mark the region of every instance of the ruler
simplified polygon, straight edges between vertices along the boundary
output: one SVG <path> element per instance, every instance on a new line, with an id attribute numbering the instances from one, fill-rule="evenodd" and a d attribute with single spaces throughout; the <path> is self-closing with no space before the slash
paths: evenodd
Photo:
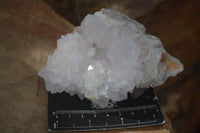
<path id="1" fill-rule="evenodd" d="M 106 130 L 111 129 L 128 128 L 145 126 L 162 124 L 165 122 L 159 105 L 157 96 L 156 96 L 153 88 L 149 88 L 140 96 L 136 98 L 132 98 L 131 94 L 128 94 L 128 99 L 123 101 L 118 102 L 114 108 L 102 109 L 95 109 L 91 107 L 91 103 L 88 99 L 80 100 L 77 95 L 71 96 L 65 92 L 58 94 L 52 94 L 48 92 L 48 122 L 50 131 L 74 131 L 97 130 Z"/>

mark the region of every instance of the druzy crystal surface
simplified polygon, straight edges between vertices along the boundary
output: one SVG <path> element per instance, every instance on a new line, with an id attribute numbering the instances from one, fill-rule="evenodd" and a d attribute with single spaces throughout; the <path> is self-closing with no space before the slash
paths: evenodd
<path id="1" fill-rule="evenodd" d="M 175 76 L 183 70 L 183 65 L 179 60 L 166 52 L 160 39 L 154 36 L 146 34 L 144 26 L 136 21 L 114 10 L 106 9 L 102 9 L 101 11 L 97 12 L 93 15 L 87 15 L 80 26 L 76 27 L 72 33 L 62 36 L 57 42 L 57 48 L 52 55 L 49 55 L 47 65 L 40 70 L 39 76 L 43 77 L 45 81 L 46 89 L 52 93 L 59 93 L 64 91 L 72 95 L 77 94 L 81 99 L 86 97 L 87 98 L 100 107 L 106 107 L 109 101 L 117 102 L 126 99 L 128 92 L 139 93 L 134 91 L 135 88 L 143 88 L 154 87 L 163 84 L 169 76 Z"/>

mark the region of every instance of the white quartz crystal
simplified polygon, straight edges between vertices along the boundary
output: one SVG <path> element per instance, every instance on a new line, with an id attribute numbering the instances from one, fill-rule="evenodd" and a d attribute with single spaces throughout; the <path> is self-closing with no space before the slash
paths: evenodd
<path id="1" fill-rule="evenodd" d="M 41 69 L 41 70 L 38 74 L 45 79 L 46 89 L 52 93 L 59 93 L 64 91 L 72 95 L 77 94 L 82 99 L 85 97 L 89 99 L 94 103 L 100 107 L 107 107 L 109 100 L 115 102 L 123 100 L 127 98 L 127 92 L 134 92 L 134 88 L 141 88 L 154 87 L 163 84 L 169 76 L 174 76 L 183 70 L 183 66 L 180 61 L 166 52 L 159 38 L 145 33 L 145 26 L 114 10 L 106 9 L 102 9 L 101 11 L 97 12 L 93 15 L 87 15 L 79 27 L 75 28 L 73 33 L 61 36 L 61 37 L 57 42 L 57 48 L 52 55 L 49 55 L 47 65 Z"/>

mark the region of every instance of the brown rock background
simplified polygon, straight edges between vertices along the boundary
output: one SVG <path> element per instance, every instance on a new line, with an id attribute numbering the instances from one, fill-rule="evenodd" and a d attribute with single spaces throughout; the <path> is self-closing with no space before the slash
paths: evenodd
<path id="1" fill-rule="evenodd" d="M 65 34 L 72 31 L 73 26 L 65 20 L 54 13 L 50 7 L 45 3 L 39 0 L 30 1 L 22 0 L 0 0 L 0 133 L 8 133 L 41 132 L 47 132 L 47 100 L 46 93 L 45 89 L 40 87 L 38 76 L 36 75 L 40 68 L 45 64 L 48 54 L 52 52 L 56 47 L 56 41 L 60 36 L 61 34 Z"/>
<path id="2" fill-rule="evenodd" d="M 163 85 L 157 88 L 158 97 L 159 97 L 162 109 L 166 114 L 167 124 L 160 126 L 126 130 L 113 130 L 112 132 L 163 132 L 170 132 L 171 126 L 168 118 L 171 120 L 173 132 L 180 133 L 200 133 L 200 7 L 200 1 L 194 0 L 130 0 L 44 0 L 46 1 L 38 0 L 29 1 L 23 0 L 0 0 L 0 132 L 10 133 L 13 132 L 47 132 L 47 105 L 46 93 L 42 80 L 36 75 L 40 68 L 46 63 L 47 55 L 53 52 L 56 47 L 56 41 L 61 35 L 72 31 L 74 25 L 79 25 L 82 20 L 88 13 L 92 13 L 103 8 L 114 8 L 135 19 L 145 25 L 148 33 L 158 36 L 162 40 L 167 51 L 178 58 L 183 62 L 185 70 L 175 78 L 171 78 Z"/>

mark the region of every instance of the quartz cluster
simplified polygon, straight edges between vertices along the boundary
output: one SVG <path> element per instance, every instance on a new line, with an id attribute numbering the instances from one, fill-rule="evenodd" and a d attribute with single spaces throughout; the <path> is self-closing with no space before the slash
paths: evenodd
<path id="1" fill-rule="evenodd" d="M 175 76 L 183 70 L 183 64 L 176 58 L 166 52 L 159 38 L 145 33 L 145 26 L 114 10 L 108 9 L 102 9 L 101 11 L 97 12 L 93 15 L 87 15 L 80 25 L 74 29 L 73 33 L 61 36 L 61 37 L 57 42 L 57 48 L 52 55 L 49 55 L 47 65 L 41 69 L 38 75 L 44 78 L 45 80 L 46 89 L 52 93 L 59 93 L 64 91 L 72 95 L 77 94 L 81 99 L 85 98 L 89 99 L 98 106 L 102 108 L 106 107 L 110 101 L 115 102 L 123 100 L 127 98 L 127 93 L 130 92 L 134 93 L 134 88 L 143 88 L 154 87 L 163 84 L 169 76 Z"/>

